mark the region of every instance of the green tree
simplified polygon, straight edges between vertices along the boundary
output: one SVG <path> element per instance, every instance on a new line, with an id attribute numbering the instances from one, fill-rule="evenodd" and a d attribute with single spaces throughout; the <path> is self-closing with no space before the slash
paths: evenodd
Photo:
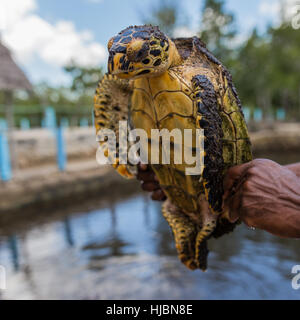
<path id="1" fill-rule="evenodd" d="M 267 62 L 270 56 L 270 47 L 265 38 L 258 35 L 256 29 L 254 29 L 250 37 L 241 47 L 235 60 L 233 60 L 231 64 L 232 66 L 231 70 L 233 75 L 233 78 L 243 104 L 253 107 L 259 106 L 263 110 L 264 116 L 269 112 L 271 104 L 272 86 L 271 74 L 270 74 L 272 66 Z"/>
<path id="2" fill-rule="evenodd" d="M 229 60 L 230 55 L 232 51 L 233 44 L 232 43 L 236 34 L 234 15 L 225 11 L 225 4 L 223 0 L 205 0 L 204 5 L 202 11 L 201 24 L 200 29 L 199 36 L 207 45 L 208 49 L 212 51 L 216 57 L 225 62 Z"/>
<path id="3" fill-rule="evenodd" d="M 300 33 L 287 24 L 283 23 L 282 25 L 276 28 L 270 27 L 265 34 L 259 36 L 255 29 L 250 37 L 240 48 L 236 57 L 233 61 L 232 68 L 233 77 L 239 93 L 244 105 L 256 106 L 261 108 L 265 116 L 271 113 L 276 109 L 281 108 L 285 109 L 291 119 L 299 119 L 300 113 Z"/>
<path id="4" fill-rule="evenodd" d="M 268 32 L 268 38 L 270 38 L 270 55 L 267 63 L 271 64 L 270 72 L 270 76 L 272 88 L 272 102 L 275 106 L 279 106 L 285 109 L 292 117 L 297 117 L 299 120 L 300 112 L 300 35 L 300 31 L 292 28 L 289 24 L 283 23 L 279 28 L 270 28 Z"/>
<path id="5" fill-rule="evenodd" d="M 64 67 L 64 69 L 67 73 L 71 75 L 72 79 L 72 83 L 70 89 L 80 95 L 90 95 L 94 92 L 97 85 L 99 81 L 103 75 L 103 71 L 102 67 L 82 67 L 72 63 L 69 65 Z"/>
<path id="6" fill-rule="evenodd" d="M 157 4 L 152 6 L 150 9 L 150 15 L 146 16 L 141 12 L 142 19 L 145 24 L 150 24 L 159 26 L 161 30 L 171 37 L 174 31 L 174 30 L 178 23 L 179 19 L 180 5 L 179 7 L 178 1 L 163 0 Z"/>

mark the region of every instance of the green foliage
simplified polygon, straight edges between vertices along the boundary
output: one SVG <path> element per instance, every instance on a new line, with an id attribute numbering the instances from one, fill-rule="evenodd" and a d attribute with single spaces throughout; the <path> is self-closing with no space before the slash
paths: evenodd
<path id="1" fill-rule="evenodd" d="M 23 117 L 29 118 L 34 126 L 40 125 L 45 106 L 52 106 L 56 111 L 58 117 L 65 117 L 74 123 L 82 116 L 90 118 L 93 105 L 93 99 L 95 90 L 98 83 L 103 74 L 102 68 L 96 67 L 89 68 L 76 66 L 75 64 L 71 64 L 63 69 L 71 76 L 71 85 L 68 87 L 52 87 L 46 83 L 40 83 L 34 87 L 34 92 L 30 94 L 21 91 L 16 93 L 14 101 L 15 109 L 16 123 L 17 125 L 19 119 Z M 0 118 L 4 116 L 4 102 L 3 93 L 0 92 Z"/>
<path id="2" fill-rule="evenodd" d="M 268 62 L 270 55 L 270 49 L 269 45 L 263 37 L 259 37 L 255 29 L 249 38 L 241 47 L 235 60 L 231 62 L 231 71 L 240 96 L 243 102 L 250 106 L 258 106 L 265 110 L 270 108 L 271 81 L 270 76 L 270 70 L 271 66 Z"/>
<path id="3" fill-rule="evenodd" d="M 270 73 L 269 79 L 271 83 L 272 97 L 272 102 L 278 106 L 282 106 L 286 110 L 293 113 L 295 116 L 300 114 L 300 38 L 300 34 L 299 30 L 295 30 L 289 25 L 284 24 L 278 28 L 270 28 L 268 34 L 268 35 L 271 40 L 268 44 L 270 48 L 269 63 L 271 67 L 269 71 Z"/>
<path id="4" fill-rule="evenodd" d="M 246 42 L 240 48 L 237 56 L 232 65 L 231 69 L 236 86 L 244 104 L 252 106 L 258 106 L 264 111 L 264 115 L 271 114 L 273 109 L 282 108 L 286 110 L 290 116 L 290 118 L 299 119 L 300 111 L 300 32 L 283 23 L 279 28 L 270 28 L 265 35 L 259 36 L 255 30 Z"/>
<path id="5" fill-rule="evenodd" d="M 72 79 L 70 87 L 52 87 L 45 83 L 40 83 L 34 87 L 34 92 L 30 94 L 23 92 L 16 92 L 14 102 L 15 124 L 18 126 L 22 118 L 26 118 L 30 120 L 31 126 L 35 127 L 40 126 L 44 115 L 44 109 L 47 105 L 53 107 L 56 111 L 58 122 L 58 124 L 61 118 L 68 118 L 71 125 L 78 125 L 81 118 L 87 118 L 91 122 L 94 92 L 99 81 L 103 74 L 102 68 L 92 67 L 94 68 L 83 68 L 73 64 L 64 68 L 66 72 L 70 74 Z M 0 118 L 4 118 L 3 93 L 0 93 Z"/>
<path id="6" fill-rule="evenodd" d="M 201 24 L 200 29 L 199 36 L 206 44 L 209 50 L 213 52 L 215 56 L 225 62 L 229 59 L 232 49 L 230 46 L 231 41 L 235 38 L 236 32 L 234 21 L 234 15 L 230 13 L 227 13 L 224 7 L 224 0 L 205 0 L 202 12 Z"/>
<path id="7" fill-rule="evenodd" d="M 101 67 L 80 67 L 73 63 L 69 65 L 64 67 L 64 70 L 71 75 L 72 79 L 72 81 L 71 90 L 76 92 L 81 95 L 85 94 L 89 94 L 92 92 L 90 91 L 95 91 L 95 89 L 99 81 L 103 75 L 103 71 Z"/>
<path id="8" fill-rule="evenodd" d="M 158 25 L 162 31 L 171 37 L 178 22 L 179 18 L 180 7 L 179 6 L 178 1 L 164 0 L 159 2 L 155 5 L 150 8 L 150 14 L 146 17 L 142 11 L 141 15 L 145 24 Z"/>

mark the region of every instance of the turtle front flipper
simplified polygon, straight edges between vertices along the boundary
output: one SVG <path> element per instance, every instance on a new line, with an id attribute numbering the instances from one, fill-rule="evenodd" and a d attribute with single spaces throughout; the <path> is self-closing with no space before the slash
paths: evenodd
<path id="1" fill-rule="evenodd" d="M 216 93 L 213 85 L 209 79 L 204 75 L 197 75 L 192 78 L 192 82 L 196 99 L 197 114 L 196 127 L 204 130 L 204 150 L 205 148 L 204 169 L 202 175 L 203 186 L 205 193 L 205 199 L 200 200 L 200 204 L 205 207 L 201 210 L 202 222 L 202 228 L 199 232 L 196 239 L 196 259 L 201 269 L 206 269 L 205 260 L 201 257 L 203 250 L 203 244 L 211 235 L 215 229 L 217 224 L 218 216 L 222 214 L 223 182 L 224 166 L 222 137 L 223 139 L 222 120 L 218 110 L 218 105 Z"/>
<path id="2" fill-rule="evenodd" d="M 179 258 L 183 264 L 192 270 L 197 269 L 197 264 L 195 260 L 195 241 L 197 233 L 197 227 L 179 208 L 174 205 L 167 199 L 162 206 L 162 211 L 163 215 L 167 221 L 171 228 L 175 239 L 176 247 L 178 254 Z"/>
<path id="3" fill-rule="evenodd" d="M 132 89 L 128 80 L 120 79 L 115 76 L 106 73 L 101 81 L 100 81 L 94 97 L 94 120 L 97 133 L 97 137 L 101 129 L 109 129 L 114 131 L 116 139 L 116 152 L 114 160 L 112 162 L 112 156 L 114 155 L 109 154 L 109 145 L 108 141 L 99 141 L 104 154 L 110 161 L 118 173 L 124 177 L 129 178 L 133 178 L 133 166 L 129 164 L 120 164 L 119 154 L 120 156 L 119 143 L 119 121 L 128 121 L 129 101 L 132 93 Z"/>

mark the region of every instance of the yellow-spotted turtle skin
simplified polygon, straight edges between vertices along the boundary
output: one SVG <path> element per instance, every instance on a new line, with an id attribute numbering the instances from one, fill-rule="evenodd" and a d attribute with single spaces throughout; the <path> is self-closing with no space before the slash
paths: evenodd
<path id="1" fill-rule="evenodd" d="M 233 230 L 236 224 L 231 224 L 227 218 L 228 213 L 223 211 L 223 179 L 227 169 L 232 166 L 250 161 L 252 157 L 250 141 L 240 102 L 229 72 L 206 48 L 205 44 L 198 37 L 188 38 L 170 39 L 160 31 L 158 27 L 148 26 L 131 26 L 112 38 L 108 44 L 109 53 L 108 72 L 100 83 L 95 96 L 95 124 L 97 131 L 105 127 L 117 130 L 118 121 L 129 117 L 132 128 L 144 129 L 150 138 L 151 129 L 167 130 L 179 129 L 184 137 L 184 129 L 191 129 L 194 138 L 193 147 L 195 147 L 196 129 L 204 129 L 204 169 L 201 175 L 186 175 L 186 168 L 193 167 L 184 161 L 180 164 L 174 162 L 174 147 L 170 150 L 171 164 L 160 163 L 151 165 L 168 199 L 163 206 L 163 214 L 173 231 L 179 256 L 182 262 L 190 269 L 206 269 L 207 250 L 206 242 L 211 236 L 218 237 Z M 113 165 L 119 173 L 127 177 L 132 177 L 130 166 L 120 165 L 118 161 Z M 149 139 L 143 147 L 147 149 L 151 160 L 151 140 Z M 101 146 L 107 147 L 104 141 Z M 160 145 L 160 152 L 164 151 Z"/>

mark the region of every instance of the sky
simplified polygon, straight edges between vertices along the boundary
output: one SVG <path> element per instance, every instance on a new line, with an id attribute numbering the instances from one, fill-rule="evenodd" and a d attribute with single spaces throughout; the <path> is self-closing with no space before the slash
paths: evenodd
<path id="1" fill-rule="evenodd" d="M 106 45 L 109 39 L 117 33 L 128 26 L 142 24 L 142 16 L 146 14 L 158 0 L 0 0 L 0 31 L 2 40 L 11 50 L 15 59 L 26 73 L 29 78 L 34 84 L 45 81 L 55 86 L 67 85 L 70 79 L 61 68 L 72 60 L 83 66 L 101 65 L 106 67 L 107 54 Z M 239 33 L 238 38 L 243 41 L 256 25 L 262 33 L 268 25 L 278 23 L 280 15 L 280 2 L 285 1 L 288 10 L 293 8 L 297 0 L 253 0 L 249 1 L 233 0 L 226 0 L 226 9 L 235 14 Z M 199 14 L 204 0 L 179 0 L 180 4 L 186 8 L 188 18 L 188 27 L 179 27 L 175 32 L 175 36 L 192 36 L 199 30 Z"/>

